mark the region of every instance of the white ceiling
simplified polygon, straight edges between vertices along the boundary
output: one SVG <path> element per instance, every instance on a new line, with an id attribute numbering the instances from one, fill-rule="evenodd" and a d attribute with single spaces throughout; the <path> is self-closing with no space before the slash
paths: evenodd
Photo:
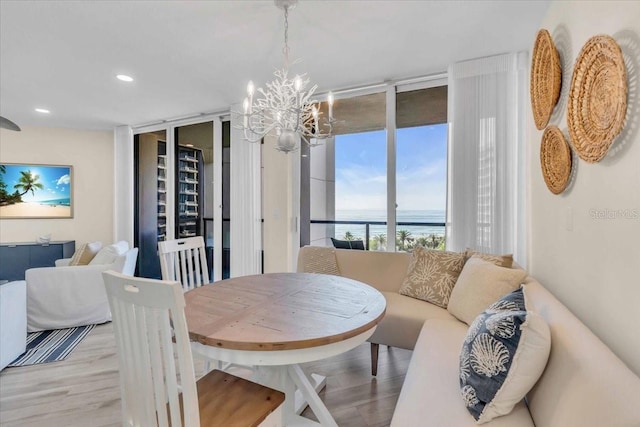
<path id="1" fill-rule="evenodd" d="M 22 126 L 32 125 L 92 129 L 109 129 L 122 124 L 136 125 L 200 113 L 228 110 L 230 105 L 243 100 L 247 81 L 253 79 L 258 87 L 271 80 L 273 70 L 282 66 L 283 12 L 269 1 L 18 1 L 0 0 L 0 114 Z M 292 71 L 306 72 L 321 92 L 444 72 L 448 64 L 467 59 L 520 50 L 530 50 L 550 0 L 518 1 L 464 1 L 302 0 L 290 13 L 289 37 L 292 59 L 303 59 Z M 114 79 L 119 72 L 133 76 L 136 82 L 127 84 Z M 44 115 L 34 112 L 35 107 L 49 108 L 52 114 Z"/>

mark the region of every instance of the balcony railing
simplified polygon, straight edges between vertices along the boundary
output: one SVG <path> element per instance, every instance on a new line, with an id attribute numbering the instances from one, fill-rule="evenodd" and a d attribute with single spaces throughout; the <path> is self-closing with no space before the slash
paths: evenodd
<path id="1" fill-rule="evenodd" d="M 366 250 L 369 250 L 371 233 L 371 226 L 386 226 L 388 221 L 347 220 L 310 220 L 310 224 L 339 225 L 364 225 L 365 231 L 364 241 Z M 412 222 L 400 221 L 396 223 L 398 227 L 423 227 L 440 228 L 442 233 L 427 233 L 430 234 L 436 234 L 444 236 L 446 223 L 442 222 Z M 333 237 L 337 239 L 343 239 L 339 236 L 326 236 L 329 237 Z"/>

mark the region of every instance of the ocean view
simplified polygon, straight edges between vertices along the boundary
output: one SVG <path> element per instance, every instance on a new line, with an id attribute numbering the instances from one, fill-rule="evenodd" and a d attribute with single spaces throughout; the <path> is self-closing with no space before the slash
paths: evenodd
<path id="1" fill-rule="evenodd" d="M 405 211 L 397 210 L 397 222 L 420 222 L 441 223 L 445 223 L 445 211 L 441 210 L 407 210 Z M 336 210 L 336 221 L 386 221 L 386 211 L 380 210 Z M 396 230 L 405 230 L 411 233 L 412 237 L 420 237 L 432 234 L 440 235 L 444 235 L 444 227 L 434 226 L 411 226 L 399 225 Z M 342 239 L 348 230 L 355 238 L 364 240 L 365 234 L 365 225 L 347 224 L 337 224 L 335 227 L 335 235 L 337 239 Z M 370 225 L 370 237 L 387 233 L 386 225 Z"/>
<path id="2" fill-rule="evenodd" d="M 70 198 L 59 198 L 61 199 L 41 200 L 33 203 L 37 203 L 43 205 L 53 205 L 66 206 L 70 206 L 71 201 Z"/>

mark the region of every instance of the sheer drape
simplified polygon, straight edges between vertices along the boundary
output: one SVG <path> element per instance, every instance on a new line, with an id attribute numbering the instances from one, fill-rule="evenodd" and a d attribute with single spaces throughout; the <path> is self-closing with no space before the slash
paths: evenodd
<path id="1" fill-rule="evenodd" d="M 449 160 L 447 249 L 459 251 L 469 248 L 492 253 L 513 253 L 520 264 L 526 263 L 524 206 L 525 200 L 525 112 L 528 61 L 526 52 L 477 59 L 454 64 L 449 67 Z"/>
<path id="2" fill-rule="evenodd" d="M 231 114 L 230 171 L 230 277 L 257 274 L 262 273 L 262 246 L 261 181 L 261 145 L 257 143 L 251 143 L 245 140 L 242 131 L 236 128 L 239 123 L 237 114 Z"/>

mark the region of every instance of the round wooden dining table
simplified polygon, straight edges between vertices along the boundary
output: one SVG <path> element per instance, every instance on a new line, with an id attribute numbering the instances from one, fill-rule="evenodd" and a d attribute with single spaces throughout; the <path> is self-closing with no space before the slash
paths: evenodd
<path id="1" fill-rule="evenodd" d="M 283 391 L 286 397 L 283 409 L 284 426 L 319 424 L 298 415 L 308 403 L 322 426 L 338 426 L 317 393 L 325 384 L 325 378 L 315 374 L 306 376 L 299 364 L 341 354 L 365 342 L 372 334 L 385 313 L 386 303 L 382 294 L 366 284 L 339 276 L 305 273 L 272 273 L 227 279 L 194 289 L 185 294 L 185 313 L 190 336 L 198 351 L 213 359 L 235 364 L 254 367 L 253 381 Z"/>

